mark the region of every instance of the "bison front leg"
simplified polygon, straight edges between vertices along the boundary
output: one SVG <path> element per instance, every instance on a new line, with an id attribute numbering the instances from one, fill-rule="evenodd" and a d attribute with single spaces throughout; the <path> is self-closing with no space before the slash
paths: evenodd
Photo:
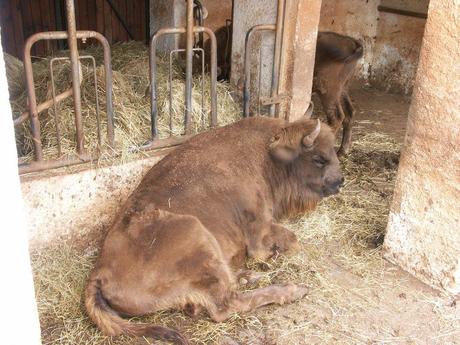
<path id="1" fill-rule="evenodd" d="M 248 256 L 258 260 L 264 261 L 279 253 L 290 254 L 297 252 L 300 248 L 296 235 L 279 224 L 273 223 L 263 230 L 256 233 L 258 235 L 252 234 L 252 238 L 251 245 L 248 249 Z"/>
<path id="2" fill-rule="evenodd" d="M 323 110 L 326 115 L 328 125 L 329 125 L 336 136 L 341 128 L 344 117 L 344 114 L 339 101 L 340 99 L 340 94 L 338 90 L 334 90 L 326 93 L 320 93 L 319 96 L 322 104 Z"/>
<path id="3" fill-rule="evenodd" d="M 340 156 L 346 155 L 348 152 L 351 144 L 352 128 L 352 124 L 355 110 L 348 94 L 344 92 L 343 98 L 344 108 L 345 117 L 343 123 L 343 134 L 342 139 L 341 146 L 337 154 Z"/>
<path id="4" fill-rule="evenodd" d="M 274 285 L 245 292 L 235 292 L 229 297 L 223 300 L 217 301 L 217 303 L 208 307 L 208 311 L 212 319 L 217 322 L 223 322 L 231 315 L 235 313 L 248 312 L 260 307 L 271 304 L 277 304 L 282 305 L 286 303 L 291 303 L 307 295 L 308 289 L 305 287 L 293 284 L 287 284 L 285 285 Z"/>
<path id="5" fill-rule="evenodd" d="M 271 233 L 269 237 L 265 239 L 268 246 L 271 246 L 273 253 L 294 254 L 300 250 L 300 246 L 296 236 L 293 232 L 278 224 L 272 224 L 271 229 Z"/>

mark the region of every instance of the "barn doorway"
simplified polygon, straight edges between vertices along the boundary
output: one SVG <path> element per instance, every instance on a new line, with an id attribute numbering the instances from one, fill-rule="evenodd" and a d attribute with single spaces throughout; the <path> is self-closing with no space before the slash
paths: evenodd
<path id="1" fill-rule="evenodd" d="M 302 251 L 294 257 L 278 257 L 267 262 L 248 262 L 247 267 L 262 273 L 261 285 L 287 281 L 308 285 L 312 292 L 298 304 L 266 308 L 250 315 L 236 315 L 226 323 L 216 324 L 205 317 L 195 320 L 177 312 L 160 312 L 146 320 L 182 330 L 198 344 L 321 344 L 400 343 L 456 343 L 460 333 L 459 307 L 452 293 L 455 289 L 456 248 L 447 243 L 457 243 L 455 233 L 446 233 L 442 224 L 435 223 L 439 231 L 425 231 L 423 236 L 439 246 L 432 248 L 421 236 L 405 242 L 392 233 L 392 245 L 403 242 L 402 251 L 390 259 L 405 270 L 388 262 L 387 253 L 395 250 L 384 246 L 389 216 L 396 223 L 413 218 L 410 213 L 399 219 L 392 203 L 401 155 L 408 127 L 414 137 L 420 133 L 413 121 L 408 121 L 419 58 L 427 22 L 428 1 L 352 0 L 292 0 L 289 4 L 308 7 L 310 16 L 295 21 L 353 37 L 361 41 L 365 50 L 349 89 L 355 109 L 352 145 L 349 155 L 341 159 L 347 183 L 341 194 L 322 203 L 311 214 L 286 221 L 285 226 L 296 233 L 302 244 Z M 143 340 L 128 338 L 112 339 L 102 336 L 86 317 L 81 307 L 81 297 L 88 273 L 96 258 L 100 242 L 113 218 L 145 172 L 173 149 L 167 147 L 148 154 L 139 149 L 150 139 L 150 100 L 146 95 L 149 85 L 149 59 L 145 36 L 158 26 L 181 26 L 184 1 L 137 1 L 77 2 L 78 29 L 100 31 L 111 42 L 116 130 L 120 152 L 115 161 L 104 157 L 88 165 L 20 176 L 22 193 L 31 228 L 30 235 L 31 257 L 44 344 L 106 344 L 137 344 Z M 207 24 L 215 30 L 231 21 L 236 32 L 232 39 L 230 80 L 218 83 L 218 108 L 221 126 L 242 119 L 241 84 L 244 35 L 256 19 L 274 23 L 276 1 L 202 1 L 209 13 Z M 26 110 L 27 103 L 23 79 L 21 42 L 33 32 L 58 29 L 65 21 L 57 14 L 59 1 L 39 1 L 35 4 L 13 0 L 3 2 L 1 25 L 11 103 L 14 119 Z M 159 66 L 159 107 L 169 115 L 168 85 L 178 93 L 173 102 L 173 125 L 166 116 L 159 121 L 160 136 L 183 135 L 183 66 L 176 60 L 171 67 L 175 75 L 170 79 L 168 62 Z M 52 92 L 48 75 L 50 57 L 61 57 L 65 45 L 39 44 L 33 50 L 38 96 L 45 100 Z M 301 118 L 311 90 L 305 87 L 301 72 L 313 68 L 293 55 L 292 72 L 283 80 L 304 97 L 292 101 L 295 117 Z M 82 84 L 83 114 L 88 137 L 97 146 L 97 136 L 95 119 L 94 84 Z M 27 162 L 33 159 L 33 139 L 24 126 L 16 136 L 20 159 Z M 68 151 L 74 151 L 75 135 L 71 102 L 64 102 L 59 111 L 68 115 L 67 136 L 63 135 Z M 55 126 L 52 108 L 43 118 L 43 129 L 49 131 L 47 154 L 56 155 Z M 432 0 L 433 19 L 438 21 L 459 8 L 443 0 Z M 64 64 L 55 74 L 61 91 L 69 87 L 69 66 Z M 401 176 L 396 199 L 406 200 L 407 195 L 426 195 L 411 193 L 410 184 Z M 423 211 L 436 223 L 439 214 L 430 213 L 438 204 L 455 211 L 455 203 L 444 204 L 441 197 Z M 81 42 L 79 49 L 95 55 L 96 63 L 103 61 L 103 53 L 88 42 Z M 316 96 L 313 116 L 326 119 Z M 408 252 L 406 246 L 426 248 L 424 260 L 417 252 Z M 202 113 L 196 112 L 195 131 L 202 131 Z M 447 183 L 438 182 L 441 190 L 453 183 L 446 174 L 441 176 Z M 163 48 L 168 52 L 179 43 L 165 40 Z M 445 130 L 446 148 L 457 140 Z M 191 97 L 198 110 L 202 100 L 200 92 Z M 96 71 L 99 88 L 103 86 L 103 69 Z M 82 66 L 82 73 L 93 76 L 92 66 Z M 271 62 L 265 62 L 261 73 L 271 73 Z M 455 151 L 444 158 L 455 167 Z M 193 83 L 199 91 L 202 79 L 194 75 Z M 446 107 L 452 116 L 455 105 L 450 99 Z M 266 36 L 259 41 L 261 46 L 271 47 Z M 429 165 L 423 155 L 419 172 Z M 458 28 L 448 27 L 454 37 L 459 37 Z M 309 43 L 317 30 L 310 30 L 306 36 Z M 443 279 L 436 276 L 436 267 L 442 267 Z M 458 122 L 451 122 L 452 133 L 457 132 Z M 417 231 L 399 234 L 411 236 L 422 229 L 411 227 Z M 425 105 L 420 94 L 416 100 L 419 105 Z M 423 111 L 413 107 L 413 116 Z M 427 122 L 438 131 L 437 122 Z M 443 114 L 441 107 L 436 107 L 436 114 Z M 441 294 L 428 285 L 443 289 Z M 161 13 L 155 5 L 164 6 Z M 427 85 L 418 83 L 424 91 Z M 407 204 L 417 204 L 412 198 Z M 438 37 L 441 43 L 447 36 Z"/>

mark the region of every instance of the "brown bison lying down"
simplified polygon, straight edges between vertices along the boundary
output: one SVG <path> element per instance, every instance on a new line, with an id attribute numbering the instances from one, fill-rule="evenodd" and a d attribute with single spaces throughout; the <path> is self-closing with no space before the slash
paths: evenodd
<path id="1" fill-rule="evenodd" d="M 334 136 L 329 127 L 316 120 L 304 120 L 289 124 L 281 119 L 254 117 L 243 120 L 235 124 L 198 135 L 171 153 L 149 171 L 117 217 L 106 238 L 96 266 L 90 277 L 86 292 L 86 308 L 91 318 L 106 335 L 128 334 L 172 341 L 178 344 L 187 344 L 187 340 L 178 332 L 159 326 L 131 323 L 120 316 L 140 316 L 164 309 L 177 308 L 196 316 L 204 309 L 215 322 L 223 322 L 234 312 L 247 312 L 261 306 L 273 303 L 281 304 L 291 302 L 304 296 L 307 288 L 293 284 L 275 285 L 244 292 L 239 292 L 237 284 L 241 277 L 251 280 L 256 273 L 242 270 L 247 257 L 265 260 L 278 252 L 291 252 L 299 248 L 295 235 L 276 222 L 282 218 L 312 209 L 321 198 L 338 192 L 343 180 L 334 146 Z"/>

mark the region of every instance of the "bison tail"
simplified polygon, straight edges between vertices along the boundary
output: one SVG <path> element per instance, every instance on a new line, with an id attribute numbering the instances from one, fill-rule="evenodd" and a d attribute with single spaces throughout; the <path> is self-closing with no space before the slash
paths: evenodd
<path id="1" fill-rule="evenodd" d="M 125 335 L 150 337 L 156 340 L 167 341 L 177 345 L 187 345 L 190 343 L 177 331 L 160 326 L 145 324 L 134 324 L 120 317 L 110 306 L 102 294 L 100 286 L 101 284 L 99 279 L 91 279 L 88 284 L 85 294 L 85 305 L 90 319 L 101 329 L 103 333 L 109 336 Z"/>

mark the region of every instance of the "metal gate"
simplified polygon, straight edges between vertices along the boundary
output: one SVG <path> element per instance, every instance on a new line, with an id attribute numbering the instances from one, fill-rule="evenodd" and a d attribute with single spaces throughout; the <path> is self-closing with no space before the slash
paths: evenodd
<path id="1" fill-rule="evenodd" d="M 24 61 L 28 99 L 28 110 L 19 116 L 14 122 L 16 127 L 29 119 L 33 138 L 34 150 L 34 159 L 31 163 L 20 164 L 19 169 L 20 174 L 51 169 L 95 161 L 99 159 L 101 151 L 102 134 L 100 129 L 99 108 L 99 102 L 96 95 L 96 113 L 98 144 L 98 149 L 96 153 L 88 153 L 85 149 L 80 85 L 82 81 L 80 60 L 91 60 L 94 71 L 94 87 L 97 96 L 96 64 L 93 56 L 79 56 L 77 40 L 95 39 L 102 45 L 104 52 L 104 63 L 106 91 L 107 125 L 107 142 L 113 148 L 116 156 L 114 114 L 112 95 L 113 88 L 112 83 L 111 50 L 108 42 L 104 36 L 97 32 L 91 31 L 76 31 L 74 0 L 66 0 L 67 31 L 43 32 L 32 35 L 26 42 L 24 49 Z M 211 114 L 210 119 L 211 127 L 217 126 L 217 47 L 215 35 L 210 29 L 203 26 L 203 10 L 200 0 L 187 0 L 186 27 L 161 29 L 152 36 L 150 43 L 150 62 L 151 134 L 152 138 L 151 142 L 141 148 L 145 150 L 169 147 L 183 142 L 189 136 L 192 108 L 192 61 L 194 52 L 200 52 L 202 56 L 202 73 L 204 73 L 204 67 L 203 34 L 207 34 L 211 42 Z M 156 59 L 156 51 L 158 39 L 166 35 L 178 35 L 186 34 L 186 48 L 182 50 L 176 50 L 170 53 L 170 63 L 174 53 L 186 51 L 185 106 L 184 120 L 185 136 L 162 139 L 158 139 L 158 111 L 156 81 L 157 64 Z M 58 116 L 55 105 L 73 95 L 76 138 L 76 155 L 71 158 L 61 158 L 45 161 L 42 147 L 39 114 L 54 106 L 55 111 L 56 135 L 59 156 L 61 141 Z M 37 104 L 31 55 L 31 47 L 40 40 L 67 40 L 71 57 L 55 58 L 50 61 L 50 70 L 52 85 L 52 98 L 40 104 Z M 70 61 L 71 67 L 72 87 L 56 96 L 53 75 L 53 65 L 59 61 Z M 199 34 L 198 44 L 194 46 L 194 34 Z"/>

